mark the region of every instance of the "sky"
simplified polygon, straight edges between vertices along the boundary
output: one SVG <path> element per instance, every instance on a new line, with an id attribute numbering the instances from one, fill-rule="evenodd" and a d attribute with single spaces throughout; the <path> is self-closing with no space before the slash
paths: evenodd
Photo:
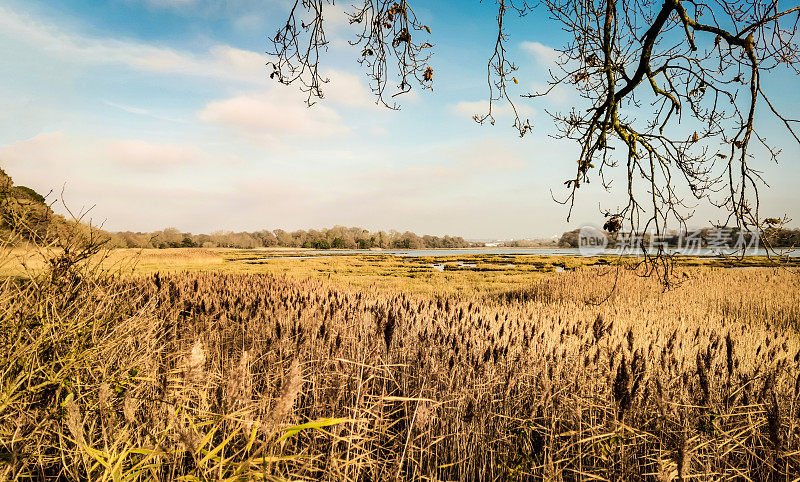
<path id="1" fill-rule="evenodd" d="M 220 230 L 305 229 L 340 225 L 482 239 L 550 237 L 584 224 L 603 225 L 600 208 L 620 207 L 621 185 L 608 194 L 596 182 L 579 190 L 573 217 L 567 222 L 568 209 L 552 200 L 567 195 L 563 182 L 575 175 L 576 144 L 551 138 L 555 128 L 545 110 L 569 110 L 573 93 L 561 88 L 544 100 L 520 101 L 519 108 L 534 123 L 534 131 L 522 139 L 514 132 L 508 106 L 499 106 L 496 125 L 477 125 L 471 118 L 486 108 L 486 64 L 496 36 L 493 2 L 420 1 L 416 12 L 433 31 L 435 79 L 433 91 L 419 90 L 399 98 L 399 112 L 378 106 L 357 60 L 359 52 L 346 44 L 353 34 L 344 14 L 348 3 L 337 2 L 326 19 L 331 46 L 322 58 L 322 69 L 331 82 L 323 87 L 325 98 L 309 109 L 297 88 L 278 85 L 268 77 L 268 39 L 285 18 L 289 3 L 281 0 L 0 0 L 0 166 L 19 183 L 63 201 L 73 212 L 88 211 L 87 218 L 109 230 L 151 231 L 171 227 L 196 233 Z M 521 19 L 510 20 L 509 56 L 520 66 L 516 96 L 543 86 L 564 34 L 539 11 Z M 784 147 L 780 166 L 757 160 L 770 187 L 762 192 L 762 211 L 770 216 L 799 216 L 800 150 L 779 127 L 766 126 L 767 137 Z M 776 78 L 781 104 L 799 110 L 800 98 L 793 79 Z M 704 225 L 721 214 L 700 204 L 693 224 Z"/>

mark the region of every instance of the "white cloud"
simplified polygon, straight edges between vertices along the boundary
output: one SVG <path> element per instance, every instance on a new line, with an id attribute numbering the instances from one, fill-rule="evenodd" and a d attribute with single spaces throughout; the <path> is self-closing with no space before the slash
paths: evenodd
<path id="1" fill-rule="evenodd" d="M 42 168 L 45 173 L 59 164 L 57 158 L 58 153 L 64 149 L 67 142 L 66 136 L 61 132 L 49 132 L 40 134 L 30 139 L 18 141 L 5 146 L 0 146 L 0 158 L 12 173 L 15 169 L 27 166 L 36 166 Z M 70 145 L 70 151 L 74 150 L 74 146 Z"/>
<path id="2" fill-rule="evenodd" d="M 220 45 L 212 48 L 210 52 L 213 62 L 219 63 L 222 66 L 229 66 L 242 73 L 251 74 L 259 72 L 265 72 L 266 57 L 260 53 L 236 48 L 224 45 Z"/>
<path id="3" fill-rule="evenodd" d="M 177 74 L 239 81 L 253 83 L 266 82 L 265 58 L 261 54 L 224 45 L 213 46 L 208 52 L 200 55 L 184 51 L 134 41 L 86 36 L 64 30 L 57 26 L 43 22 L 33 17 L 18 13 L 7 7 L 0 6 L 0 31 L 20 42 L 27 43 L 44 54 L 59 59 L 68 59 L 70 63 L 92 64 L 120 64 L 145 71 L 169 74 Z"/>
<path id="4" fill-rule="evenodd" d="M 522 49 L 532 54 L 542 66 L 549 67 L 555 66 L 559 58 L 560 54 L 557 50 L 538 42 L 525 41 L 521 45 Z"/>
<path id="5" fill-rule="evenodd" d="M 524 168 L 527 164 L 521 153 L 510 146 L 508 138 L 485 138 L 476 140 L 458 146 L 442 149 L 445 156 L 457 162 L 461 168 L 473 173 L 484 173 L 488 171 L 515 170 Z"/>
<path id="6" fill-rule="evenodd" d="M 356 75 L 337 70 L 330 70 L 325 75 L 331 82 L 322 85 L 324 98 L 310 107 L 305 104 L 306 97 L 294 86 L 272 85 L 269 90 L 241 94 L 236 96 L 211 102 L 198 113 L 199 119 L 205 122 L 223 125 L 243 135 L 251 141 L 266 145 L 278 145 L 283 138 L 323 138 L 348 134 L 350 130 L 332 105 L 357 108 L 377 107 L 373 97 L 360 78 Z"/>
<path id="7" fill-rule="evenodd" d="M 194 146 L 165 143 L 158 143 L 135 139 L 133 140 L 107 140 L 100 143 L 100 154 L 121 164 L 132 167 L 142 167 L 152 169 L 160 167 L 209 161 L 209 154 Z"/>
<path id="8" fill-rule="evenodd" d="M 13 171 L 26 167 L 39 169 L 43 173 L 48 173 L 54 169 L 59 172 L 88 169 L 125 168 L 136 171 L 157 169 L 167 167 L 201 163 L 211 160 L 211 156 L 198 147 L 165 142 L 153 142 L 137 139 L 100 138 L 75 135 L 62 132 L 50 132 L 40 134 L 30 139 L 15 142 L 5 146 L 0 146 L 0 157 Z"/>
<path id="9" fill-rule="evenodd" d="M 328 100 L 343 105 L 351 107 L 370 107 L 376 105 L 376 99 L 364 84 L 360 76 L 337 70 L 331 70 L 325 76 L 331 81 L 321 86 L 324 97 L 323 103 Z"/>
<path id="10" fill-rule="evenodd" d="M 340 117 L 334 110 L 320 103 L 308 108 L 293 89 L 280 87 L 264 93 L 246 94 L 209 103 L 198 115 L 202 121 L 224 125 L 256 142 L 269 145 L 279 143 L 281 139 L 293 137 L 326 137 L 347 134 L 350 130 L 343 125 Z"/>

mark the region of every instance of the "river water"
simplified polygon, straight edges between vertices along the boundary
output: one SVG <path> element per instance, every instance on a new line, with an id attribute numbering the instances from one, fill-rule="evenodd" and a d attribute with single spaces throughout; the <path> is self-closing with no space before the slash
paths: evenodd
<path id="1" fill-rule="evenodd" d="M 508 248 L 483 247 L 479 248 L 448 249 L 386 250 L 308 250 L 304 249 L 295 251 L 305 257 L 315 257 L 321 255 L 344 255 L 357 253 L 366 254 L 389 255 L 407 257 L 436 256 L 487 255 L 529 255 L 552 256 L 583 256 L 580 250 L 576 248 Z M 729 249 L 720 250 L 703 248 L 690 251 L 687 255 L 694 256 L 718 256 L 722 255 L 737 256 L 742 252 Z M 791 251 L 778 249 L 773 255 L 795 257 L 800 257 L 800 250 Z M 766 256 L 767 252 L 763 249 L 748 249 L 745 256 Z M 620 253 L 615 250 L 607 250 L 596 254 L 592 252 L 592 256 L 615 256 Z M 624 254 L 641 255 L 640 250 Z M 672 249 L 670 253 L 679 254 L 678 250 Z M 295 258 L 298 256 L 285 256 Z M 280 252 L 272 251 L 276 254 Z"/>

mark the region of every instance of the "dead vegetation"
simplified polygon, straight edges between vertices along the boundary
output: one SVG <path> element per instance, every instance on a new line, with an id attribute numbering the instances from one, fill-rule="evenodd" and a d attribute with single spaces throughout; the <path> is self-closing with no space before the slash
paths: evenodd
<path id="1" fill-rule="evenodd" d="M 744 271 L 699 270 L 678 290 L 664 293 L 657 281 L 622 272 L 615 294 L 599 308 L 585 301 L 606 294 L 613 280 L 586 270 L 547 276 L 526 289 L 505 294 L 412 294 L 264 274 L 197 273 L 120 277 L 73 273 L 58 288 L 46 279 L 7 279 L 0 288 L 0 474 L 5 478 L 206 480 L 211 479 L 444 480 L 545 479 L 657 480 L 705 479 L 790 480 L 800 472 L 800 281 L 785 270 L 757 269 Z"/>

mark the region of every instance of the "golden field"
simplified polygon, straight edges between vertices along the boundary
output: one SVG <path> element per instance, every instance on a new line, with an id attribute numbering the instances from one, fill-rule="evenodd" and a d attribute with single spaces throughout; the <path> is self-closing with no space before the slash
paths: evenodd
<path id="1" fill-rule="evenodd" d="M 90 264 L 95 271 L 100 268 L 106 272 L 125 276 L 161 273 L 175 273 L 207 271 L 246 274 L 269 274 L 297 279 L 312 278 L 329 279 L 333 282 L 363 288 L 379 287 L 383 289 L 444 294 L 483 292 L 501 292 L 521 288 L 554 272 L 593 269 L 603 276 L 615 273 L 619 259 L 612 257 L 593 257 L 502 254 L 498 255 L 394 256 L 377 251 L 370 253 L 330 253 L 294 248 L 235 249 L 218 248 L 174 248 L 170 249 L 113 249 L 99 252 Z M 7 248 L 0 257 L 0 277 L 30 277 L 47 269 L 46 260 L 60 253 L 57 248 Z M 695 268 L 713 269 L 733 267 L 739 269 L 773 266 L 776 262 L 763 257 L 733 258 L 727 259 L 682 257 L 676 263 L 675 274 L 681 282 L 690 274 L 704 272 Z M 782 266 L 794 269 L 800 267 L 800 258 L 789 258 Z M 441 272 L 430 267 L 435 264 L 445 269 Z"/>
<path id="2" fill-rule="evenodd" d="M 189 249 L 135 252 L 113 251 L 57 278 L 29 251 L 7 252 L 0 298 L 0 479 L 133 480 L 541 480 L 798 480 L 800 474 L 800 281 L 794 268 L 725 268 L 726 262 L 688 259 L 675 268 L 682 285 L 666 292 L 657 280 L 614 267 L 612 259 L 518 256 L 470 256 L 397 258 L 377 253 L 292 259 L 285 251 Z M 442 273 L 429 267 L 443 262 Z"/>

